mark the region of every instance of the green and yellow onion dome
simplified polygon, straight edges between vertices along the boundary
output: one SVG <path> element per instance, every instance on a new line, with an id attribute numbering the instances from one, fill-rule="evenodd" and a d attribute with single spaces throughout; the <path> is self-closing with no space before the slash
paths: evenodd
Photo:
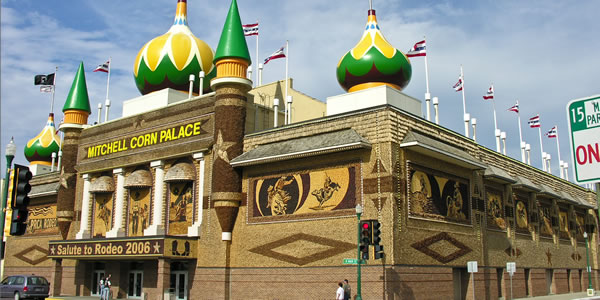
<path id="1" fill-rule="evenodd" d="M 368 10 L 368 21 L 363 35 L 359 43 L 342 57 L 339 62 L 337 68 L 337 79 L 342 88 L 348 92 L 352 92 L 377 86 L 386 85 L 402 91 L 410 81 L 412 73 L 412 68 L 409 59 L 399 50 L 393 47 L 383 36 L 377 23 L 375 10 Z"/>
<path id="2" fill-rule="evenodd" d="M 60 148 L 60 141 L 58 135 L 57 137 L 54 121 L 54 114 L 50 113 L 45 127 L 37 136 L 29 141 L 24 149 L 24 154 L 27 160 L 32 164 L 39 164 L 50 165 L 52 160 L 52 153 L 56 151 L 57 155 Z"/>
<path id="3" fill-rule="evenodd" d="M 195 75 L 194 87 L 193 91 L 197 94 L 199 90 L 199 71 L 205 71 L 203 86 L 203 92 L 210 92 L 210 80 L 216 76 L 216 69 L 213 64 L 214 52 L 205 42 L 195 37 L 189 28 L 187 22 L 187 0 L 178 0 L 174 23 L 167 33 L 151 40 L 142 47 L 137 56 L 134 65 L 134 76 L 138 90 L 144 95 L 165 88 L 170 88 L 186 92 L 189 92 L 189 78 L 191 73 Z"/>

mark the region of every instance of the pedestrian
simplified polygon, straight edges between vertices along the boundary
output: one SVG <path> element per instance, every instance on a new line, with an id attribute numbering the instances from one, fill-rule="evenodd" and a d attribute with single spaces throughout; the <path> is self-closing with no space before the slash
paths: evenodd
<path id="1" fill-rule="evenodd" d="M 104 283 L 105 279 L 106 278 L 102 277 L 99 282 L 99 288 L 100 300 L 104 300 Z"/>
<path id="2" fill-rule="evenodd" d="M 102 295 L 104 298 L 101 299 L 104 300 L 109 300 L 111 299 L 110 294 L 111 281 L 110 283 L 111 274 L 110 273 L 104 280 L 104 283 Z"/>
<path id="3" fill-rule="evenodd" d="M 344 291 L 342 282 L 339 282 L 338 285 L 339 286 L 336 292 L 336 300 L 344 300 Z"/>
<path id="4" fill-rule="evenodd" d="M 350 287 L 348 279 L 344 279 L 343 290 L 344 288 L 344 300 L 350 300 L 351 298 L 351 287 Z"/>

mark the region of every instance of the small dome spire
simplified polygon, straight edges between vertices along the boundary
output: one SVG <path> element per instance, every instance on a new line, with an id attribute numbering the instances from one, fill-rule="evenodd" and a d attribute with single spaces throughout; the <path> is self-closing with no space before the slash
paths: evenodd
<path id="1" fill-rule="evenodd" d="M 250 66 L 251 60 L 242 25 L 236 0 L 232 0 L 230 7 L 223 29 L 215 55 L 214 61 L 227 58 L 239 58 L 245 60 Z"/>
<path id="2" fill-rule="evenodd" d="M 377 22 L 375 10 L 371 9 L 368 12 L 368 21 L 362 37 L 358 44 L 341 58 L 337 67 L 337 78 L 339 83 L 345 91 L 351 92 L 381 85 L 386 85 L 401 90 L 407 86 L 411 78 L 412 70 L 409 60 L 401 51 L 395 48 L 386 40 L 381 32 Z"/>
<path id="3" fill-rule="evenodd" d="M 203 86 L 204 93 L 210 91 L 210 80 L 216 76 L 216 70 L 213 64 L 214 52 L 208 44 L 194 36 L 187 24 L 187 0 L 178 0 L 174 22 L 168 32 L 151 40 L 142 47 L 137 56 L 134 63 L 134 76 L 137 88 L 143 95 L 166 88 L 176 89 L 187 93 L 189 89 L 189 74 L 195 75 L 194 90 L 197 94 L 199 90 L 199 82 L 198 77 L 201 70 L 206 73 Z"/>
<path id="4" fill-rule="evenodd" d="M 64 124 L 73 124 L 82 125 L 87 124 L 87 118 L 91 112 L 83 63 L 81 62 L 62 110 L 64 114 Z"/>
<path id="5" fill-rule="evenodd" d="M 76 74 L 73 82 L 62 111 L 64 112 L 68 110 L 78 110 L 86 112 L 89 114 L 91 111 L 85 76 L 83 62 L 81 62 L 78 70 Z"/>
<path id="6" fill-rule="evenodd" d="M 54 121 L 54 114 L 50 112 L 46 125 L 38 135 L 29 141 L 24 149 L 24 154 L 27 160 L 32 164 L 38 164 L 51 165 L 52 153 L 60 151 L 60 141 L 58 135 L 57 137 Z"/>

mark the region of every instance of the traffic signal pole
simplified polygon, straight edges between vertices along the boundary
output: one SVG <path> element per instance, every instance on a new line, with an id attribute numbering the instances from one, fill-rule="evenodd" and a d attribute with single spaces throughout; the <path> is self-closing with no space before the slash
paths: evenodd
<path id="1" fill-rule="evenodd" d="M 361 242 L 361 234 L 362 230 L 360 221 L 361 213 L 357 211 L 357 216 L 358 220 L 357 224 L 357 257 L 358 261 L 357 266 L 357 295 L 355 299 L 356 300 L 362 300 L 361 291 L 361 266 L 362 260 L 360 248 Z"/>

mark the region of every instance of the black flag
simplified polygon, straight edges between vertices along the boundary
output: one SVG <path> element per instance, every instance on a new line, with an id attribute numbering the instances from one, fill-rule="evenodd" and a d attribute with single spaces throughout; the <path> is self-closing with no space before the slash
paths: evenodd
<path id="1" fill-rule="evenodd" d="M 34 85 L 54 85 L 54 81 L 55 73 L 50 73 L 52 74 L 44 75 L 36 75 L 34 79 Z"/>

